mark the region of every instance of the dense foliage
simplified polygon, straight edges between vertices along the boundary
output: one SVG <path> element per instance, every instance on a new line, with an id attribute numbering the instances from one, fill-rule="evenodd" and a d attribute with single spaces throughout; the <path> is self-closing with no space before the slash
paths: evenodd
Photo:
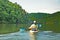
<path id="1" fill-rule="evenodd" d="M 0 0 L 0 23 L 21 23 L 25 22 L 25 19 L 26 15 L 25 17 L 26 13 L 25 11 L 24 8 L 23 10 L 21 6 L 16 3 L 9 2 L 8 0 Z"/>

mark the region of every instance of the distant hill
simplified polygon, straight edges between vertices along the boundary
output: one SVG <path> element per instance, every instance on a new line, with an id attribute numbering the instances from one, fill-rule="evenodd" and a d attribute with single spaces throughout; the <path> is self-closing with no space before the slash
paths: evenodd
<path id="1" fill-rule="evenodd" d="M 52 14 L 42 13 L 30 13 L 28 16 L 28 17 L 31 23 L 32 20 L 32 23 L 35 19 L 37 22 L 38 23 L 42 24 L 42 28 L 39 29 L 44 30 L 50 30 L 57 31 L 57 29 L 59 33 L 60 31 L 59 32 L 60 28 L 60 11 L 56 12 Z"/>
<path id="2" fill-rule="evenodd" d="M 45 13 L 29 13 L 28 16 L 29 20 L 33 21 L 36 20 L 36 21 L 41 23 L 42 21 L 48 19 L 46 18 L 51 17 L 51 14 Z"/>

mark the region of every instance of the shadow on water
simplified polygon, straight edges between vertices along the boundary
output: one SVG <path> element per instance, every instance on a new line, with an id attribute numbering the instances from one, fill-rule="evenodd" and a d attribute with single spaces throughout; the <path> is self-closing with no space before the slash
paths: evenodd
<path id="1" fill-rule="evenodd" d="M 8 34 L 0 35 L 0 40 L 60 40 L 60 33 L 55 33 L 43 32 L 39 32 L 35 34 L 29 34 L 29 32 L 22 32 L 18 31 L 20 32 L 12 33 Z"/>

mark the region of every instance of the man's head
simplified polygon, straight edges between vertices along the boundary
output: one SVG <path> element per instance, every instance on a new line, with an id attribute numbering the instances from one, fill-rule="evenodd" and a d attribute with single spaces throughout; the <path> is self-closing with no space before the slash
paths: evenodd
<path id="1" fill-rule="evenodd" d="M 33 21 L 34 24 L 36 24 L 36 21 Z"/>

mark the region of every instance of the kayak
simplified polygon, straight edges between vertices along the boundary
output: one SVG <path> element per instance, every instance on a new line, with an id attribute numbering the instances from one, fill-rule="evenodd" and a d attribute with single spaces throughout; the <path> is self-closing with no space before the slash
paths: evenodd
<path id="1" fill-rule="evenodd" d="M 30 32 L 37 32 L 39 31 L 34 31 L 30 30 Z"/>
<path id="2" fill-rule="evenodd" d="M 30 33 L 33 34 L 37 33 L 39 31 L 34 31 L 30 30 Z"/>

